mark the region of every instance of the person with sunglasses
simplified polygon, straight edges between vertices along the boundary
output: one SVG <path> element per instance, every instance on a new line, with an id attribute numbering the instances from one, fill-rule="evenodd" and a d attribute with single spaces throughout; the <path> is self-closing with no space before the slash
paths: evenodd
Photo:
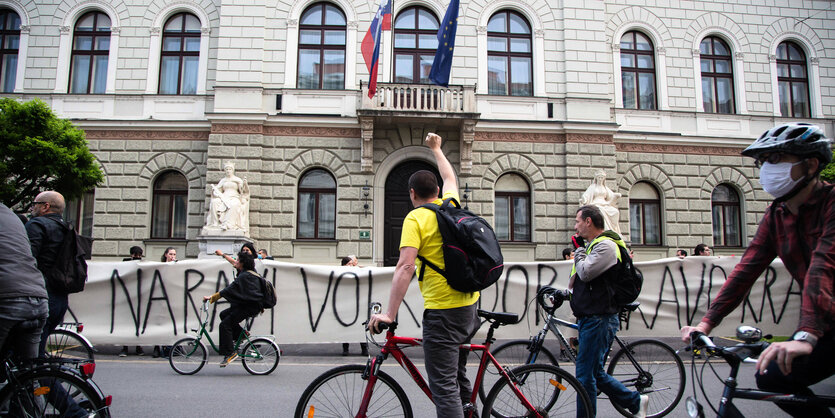
<path id="1" fill-rule="evenodd" d="M 832 158 L 831 142 L 818 126 L 805 123 L 788 123 L 769 129 L 741 153 L 755 159 L 763 189 L 776 198 L 764 215 L 753 239 L 697 327 L 685 326 L 681 331 L 683 341 L 688 341 L 692 331 L 708 333 L 739 305 L 760 276 L 778 255 L 801 290 L 801 303 L 799 324 L 789 341 L 773 343 L 760 355 L 757 365 L 756 379 L 758 387 L 763 390 L 786 393 L 811 394 L 810 386 L 835 374 L 835 301 L 833 294 L 835 275 L 835 186 L 820 179 L 820 173 Z M 827 407 L 777 405 L 793 416 L 833 417 L 832 412 Z"/>

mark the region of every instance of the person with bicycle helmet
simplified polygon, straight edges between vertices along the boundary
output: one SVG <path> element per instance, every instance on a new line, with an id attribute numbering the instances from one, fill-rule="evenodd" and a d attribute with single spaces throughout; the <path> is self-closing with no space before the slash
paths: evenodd
<path id="1" fill-rule="evenodd" d="M 741 153 L 755 159 L 760 171 L 760 182 L 764 190 L 776 198 L 766 211 L 753 239 L 700 323 L 696 327 L 684 326 L 681 331 L 683 340 L 688 342 L 691 331 L 708 333 L 741 303 L 747 293 L 777 255 L 781 258 L 786 268 L 802 289 L 800 319 L 796 331 L 789 341 L 771 344 L 759 357 L 756 376 L 758 387 L 763 390 L 786 393 L 813 394 L 808 387 L 835 374 L 835 301 L 832 296 L 835 279 L 835 186 L 820 179 L 820 173 L 832 158 L 831 143 L 819 126 L 804 123 L 788 123 L 769 129 Z M 829 408 L 807 406 L 777 405 L 793 416 L 833 417 Z"/>

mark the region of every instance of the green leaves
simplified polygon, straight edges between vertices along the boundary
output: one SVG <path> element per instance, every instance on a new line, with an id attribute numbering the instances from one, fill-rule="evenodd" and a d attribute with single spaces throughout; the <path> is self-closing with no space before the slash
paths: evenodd
<path id="1" fill-rule="evenodd" d="M 835 183 L 835 151 L 833 151 L 833 158 L 831 162 L 827 165 L 821 173 L 821 178 L 826 181 L 831 183 Z"/>
<path id="2" fill-rule="evenodd" d="M 69 120 L 57 118 L 47 104 L 37 99 L 22 103 L 10 98 L 0 99 L 0 201 L 10 207 L 28 205 L 39 192 L 46 190 L 57 190 L 68 200 L 77 198 L 103 181 L 104 175 L 94 156 L 89 150 L 83 131 L 75 127 Z"/>

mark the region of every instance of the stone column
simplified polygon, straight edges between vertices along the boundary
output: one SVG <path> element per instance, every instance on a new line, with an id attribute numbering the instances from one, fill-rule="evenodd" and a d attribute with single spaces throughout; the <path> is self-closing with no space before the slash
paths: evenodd
<path id="1" fill-rule="evenodd" d="M 362 142 L 361 143 L 361 170 L 367 173 L 371 173 L 373 169 L 373 144 L 374 122 L 373 117 L 360 117 L 361 133 Z"/>

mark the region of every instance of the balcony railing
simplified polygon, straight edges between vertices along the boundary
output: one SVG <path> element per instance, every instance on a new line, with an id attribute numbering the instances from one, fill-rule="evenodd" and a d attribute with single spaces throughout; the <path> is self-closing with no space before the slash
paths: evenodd
<path id="1" fill-rule="evenodd" d="M 376 87 L 376 93 L 373 98 L 368 98 L 368 85 L 363 83 L 362 92 L 361 110 L 370 110 L 404 112 L 433 112 L 456 113 L 474 113 L 476 108 L 475 95 L 475 86 L 453 86 L 445 87 L 434 85 L 412 84 L 378 83 Z"/>

